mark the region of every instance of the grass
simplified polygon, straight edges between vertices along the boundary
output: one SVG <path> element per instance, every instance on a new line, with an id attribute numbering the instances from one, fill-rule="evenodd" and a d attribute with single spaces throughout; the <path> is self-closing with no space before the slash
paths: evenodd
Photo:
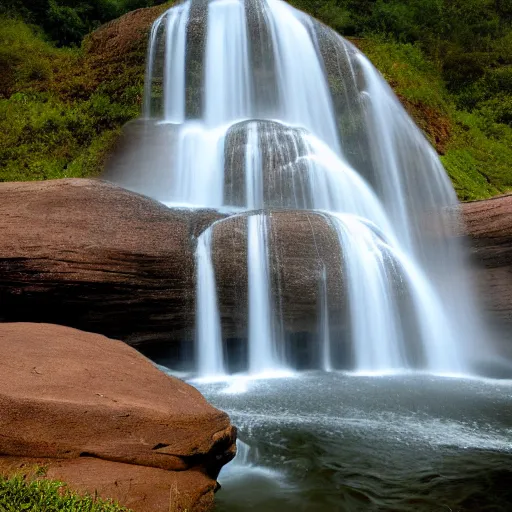
<path id="1" fill-rule="evenodd" d="M 44 41 L 39 33 L 19 20 L 0 18 L 0 62 L 3 71 L 0 80 L 0 181 L 23 181 L 99 175 L 105 160 L 117 138 L 121 126 L 139 114 L 142 92 L 145 49 L 140 50 L 138 67 L 129 62 L 102 62 L 100 56 L 89 59 L 84 49 L 59 49 Z"/>
<path id="2" fill-rule="evenodd" d="M 105 501 L 96 497 L 82 496 L 72 492 L 62 482 L 39 479 L 30 479 L 20 476 L 15 476 L 9 479 L 0 477 L 0 512 L 19 512 L 23 511 L 30 512 L 130 512 L 128 508 L 122 507 L 111 501 Z"/>

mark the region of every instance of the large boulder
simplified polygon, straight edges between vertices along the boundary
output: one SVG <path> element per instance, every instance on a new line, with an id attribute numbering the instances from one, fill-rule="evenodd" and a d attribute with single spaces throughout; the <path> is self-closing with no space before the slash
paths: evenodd
<path id="1" fill-rule="evenodd" d="M 477 276 L 487 308 L 493 313 L 494 317 L 499 320 L 510 329 L 512 328 L 512 194 L 487 200 L 471 202 L 463 204 L 462 209 L 467 231 L 471 238 L 472 244 L 473 259 L 475 263 Z"/>
<path id="2" fill-rule="evenodd" d="M 193 339 L 194 303 L 194 237 L 221 215 L 211 211 L 170 210 L 160 203 L 102 181 L 69 179 L 43 182 L 13 183 L 0 183 L 0 321 L 24 321 L 56 323 L 103 334 L 136 345 L 161 339 L 178 341 Z"/>
<path id="3" fill-rule="evenodd" d="M 155 512 L 169 510 L 171 501 L 190 510 L 207 510 L 211 507 L 219 470 L 234 457 L 236 432 L 227 415 L 209 405 L 199 392 L 184 382 L 166 375 L 153 366 L 151 362 L 122 342 L 60 326 L 18 323 L 0 325 L 0 405 L 2 409 L 0 420 L 0 468 L 11 472 L 22 463 L 37 463 L 49 467 L 48 477 L 65 479 L 72 488 L 93 493 L 99 490 L 105 497 L 118 499 L 136 511 Z"/>
<path id="4" fill-rule="evenodd" d="M 56 323 L 106 335 L 127 342 L 162 360 L 193 359 L 195 305 L 195 249 L 198 236 L 209 226 L 225 216 L 211 210 L 170 209 L 151 199 L 102 181 L 72 179 L 41 182 L 0 184 L 0 321 L 23 321 Z M 336 234 L 321 214 L 295 211 L 273 211 L 269 218 L 272 240 L 272 281 L 279 285 L 286 330 L 290 332 L 312 332 L 318 323 L 320 277 L 325 267 L 330 285 L 328 292 L 330 305 L 341 305 L 341 263 Z M 214 256 L 228 337 L 244 337 L 243 329 L 246 322 L 246 244 L 247 240 L 246 215 L 240 215 L 215 225 Z"/>

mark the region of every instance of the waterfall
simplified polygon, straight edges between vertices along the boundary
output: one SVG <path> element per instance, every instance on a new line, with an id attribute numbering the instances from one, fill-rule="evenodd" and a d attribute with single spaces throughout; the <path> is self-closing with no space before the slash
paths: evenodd
<path id="1" fill-rule="evenodd" d="M 249 373 L 258 374 L 279 369 L 280 365 L 277 358 L 275 324 L 273 316 L 272 298 L 270 287 L 270 276 L 268 266 L 268 246 L 266 217 L 262 215 L 251 215 L 248 219 L 248 257 L 247 266 L 248 270 L 249 308 L 248 322 L 249 328 L 248 342 L 249 346 Z"/>
<path id="2" fill-rule="evenodd" d="M 469 372 L 477 351 L 481 323 L 464 272 L 464 255 L 450 233 L 458 200 L 437 155 L 376 69 L 354 46 L 333 31 L 281 0 L 186 0 L 174 6 L 156 20 L 150 35 L 144 104 L 146 120 L 157 130 L 169 129 L 147 153 L 161 168 L 162 139 L 166 138 L 167 180 L 149 172 L 146 179 L 157 179 L 158 199 L 171 206 L 207 207 L 237 212 L 241 222 L 219 221 L 204 231 L 196 242 L 197 287 L 196 308 L 197 366 L 200 375 L 220 375 L 228 369 L 228 347 L 234 343 L 247 359 L 243 366 L 251 374 L 282 369 L 300 352 L 301 361 L 325 370 L 346 369 L 366 373 L 385 373 L 414 369 L 438 372 Z M 297 222 L 290 227 L 279 222 L 285 211 L 297 212 Z M 318 241 L 310 219 L 315 219 L 323 234 Z M 226 277 L 231 272 L 238 273 L 226 292 Z M 289 272 L 279 266 L 283 257 L 293 265 Z M 232 230 L 230 236 L 216 237 L 223 229 Z M 306 259 L 307 247 L 316 247 L 314 254 Z M 238 252 L 236 242 L 247 247 Z M 232 263 L 236 253 L 241 265 Z M 222 280 L 217 271 L 224 265 Z M 303 290 L 294 296 L 290 290 Z M 289 305 L 297 301 L 296 311 Z"/>
<path id="3" fill-rule="evenodd" d="M 198 239 L 197 243 L 196 258 L 197 275 L 196 280 L 196 287 L 197 305 L 196 309 L 197 327 L 197 339 L 196 348 L 198 356 L 198 370 L 200 375 L 209 377 L 223 375 L 225 371 L 224 367 L 223 346 L 213 264 L 211 255 L 212 229 L 207 229 Z"/>
<path id="4" fill-rule="evenodd" d="M 321 342 L 321 355 L 322 369 L 326 371 L 332 371 L 331 346 L 329 320 L 329 306 L 327 292 L 327 276 L 325 267 L 323 267 L 320 278 L 319 303 L 319 335 Z"/>
<path id="5" fill-rule="evenodd" d="M 204 120 L 207 126 L 214 127 L 236 119 L 243 119 L 251 114 L 251 96 L 249 76 L 248 40 L 247 36 L 243 3 L 236 0 L 216 0 L 208 5 L 208 13 L 205 74 L 205 115 Z"/>

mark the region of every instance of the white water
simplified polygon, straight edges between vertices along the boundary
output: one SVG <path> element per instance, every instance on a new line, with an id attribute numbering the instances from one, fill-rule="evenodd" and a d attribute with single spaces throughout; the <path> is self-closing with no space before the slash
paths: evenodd
<path id="1" fill-rule="evenodd" d="M 345 255 L 345 265 L 350 299 L 350 314 L 354 336 L 359 342 L 354 346 L 356 366 L 360 374 L 378 372 L 401 371 L 410 366 L 405 349 L 406 340 L 401 323 L 401 316 L 393 296 L 393 272 L 399 272 L 413 306 L 415 319 L 419 326 L 416 332 L 419 339 L 406 342 L 418 342 L 423 348 L 427 369 L 437 373 L 450 372 L 462 373 L 464 369 L 457 343 L 439 297 L 422 272 L 398 247 L 379 236 L 374 227 L 365 220 L 346 214 L 330 214 Z"/>
<path id="2" fill-rule="evenodd" d="M 321 342 L 321 351 L 322 369 L 325 371 L 332 371 L 331 352 L 331 345 L 329 321 L 329 309 L 327 289 L 327 276 L 325 267 L 323 267 L 321 271 L 319 297 L 320 297 L 319 304 L 320 309 L 319 316 L 319 334 Z"/>
<path id="3" fill-rule="evenodd" d="M 270 287 L 270 277 L 268 265 L 267 218 L 263 215 L 250 215 L 248 219 L 248 259 L 247 266 L 248 270 L 249 310 L 248 320 L 249 330 L 248 338 L 249 352 L 249 373 L 256 375 L 281 370 L 276 347 L 276 338 L 274 312 Z"/>
<path id="4" fill-rule="evenodd" d="M 236 0 L 217 0 L 210 3 L 208 17 L 205 68 L 205 111 L 204 122 L 209 127 L 215 127 L 233 120 L 245 118 L 251 114 L 251 94 L 249 78 L 249 71 L 248 44 L 243 3 Z"/>
<path id="5" fill-rule="evenodd" d="M 206 375 L 211 377 L 225 375 L 222 337 L 217 298 L 215 278 L 211 254 L 212 230 L 208 228 L 198 239 L 197 243 L 196 258 L 197 275 L 196 279 L 197 299 L 196 309 L 197 327 L 196 331 L 197 339 L 197 352 L 198 370 L 201 375 Z"/>
<path id="6" fill-rule="evenodd" d="M 251 375 L 286 369 L 285 333 L 281 316 L 282 297 L 274 279 L 275 246 L 268 241 L 294 235 L 275 232 L 272 217 L 280 209 L 315 210 L 334 233 L 340 245 L 331 249 L 342 254 L 342 287 L 346 293 L 347 325 L 343 336 L 329 328 L 336 319 L 330 310 L 339 311 L 329 295 L 330 284 L 325 262 L 319 266 L 316 332 L 320 367 L 326 371 L 336 368 L 335 349 L 350 344 L 354 362 L 349 369 L 361 373 L 390 373 L 413 369 L 450 373 L 468 372 L 480 353 L 474 340 L 481 338 L 478 316 L 464 270 L 463 256 L 449 229 L 457 202 L 452 186 L 435 153 L 371 63 L 346 40 L 281 0 L 188 0 L 168 10 L 156 22 L 151 32 L 144 106 L 146 117 L 156 128 L 176 123 L 169 135 L 166 189 L 160 177 L 152 186 L 154 196 L 168 204 L 246 212 L 247 273 L 237 277 L 247 283 L 247 368 Z M 224 221 L 219 221 L 199 237 L 197 248 L 197 369 L 202 376 L 218 376 L 228 371 L 223 345 L 221 320 L 227 313 L 217 299 L 218 288 L 211 254 L 231 249 L 213 244 L 212 234 Z M 160 163 L 158 146 L 151 158 Z"/>

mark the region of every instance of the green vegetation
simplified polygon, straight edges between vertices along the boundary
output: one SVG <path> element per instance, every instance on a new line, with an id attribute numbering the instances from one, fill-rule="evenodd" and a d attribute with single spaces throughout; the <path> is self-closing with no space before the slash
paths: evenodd
<path id="1" fill-rule="evenodd" d="M 51 41 L 60 46 L 67 45 L 79 45 L 86 35 L 103 23 L 116 18 L 129 11 L 143 7 L 147 7 L 164 3 L 167 0 L 3 0 L 0 9 L 0 15 L 12 18 L 20 18 L 27 23 L 39 26 Z"/>
<path id="2" fill-rule="evenodd" d="M 418 43 L 400 43 L 388 37 L 371 35 L 355 42 L 368 56 L 392 86 L 410 113 L 441 155 L 441 159 L 461 200 L 470 200 L 486 198 L 512 189 L 512 124 L 510 119 L 512 102 L 512 83 L 508 90 L 504 87 L 496 94 L 488 87 L 486 99 L 476 103 L 474 107 L 460 104 L 459 97 L 451 92 L 434 62 L 428 59 Z M 509 69 L 504 66 L 499 69 L 489 69 L 487 78 Z M 478 79 L 478 84 L 484 79 Z"/>
<path id="3" fill-rule="evenodd" d="M 2 72 L 0 79 L 0 181 L 27 180 L 89 176 L 99 174 L 103 162 L 116 139 L 120 126 L 139 114 L 142 94 L 145 47 L 131 48 L 129 54 L 138 58 L 139 66 L 113 59 L 103 62 L 100 54 L 85 58 L 84 49 L 57 48 L 42 39 L 41 35 L 20 20 L 0 19 L 0 65 Z"/>
<path id="4" fill-rule="evenodd" d="M 442 160 L 462 200 L 483 198 L 512 189 L 512 0 L 290 0 L 293 5 L 311 14 L 349 38 L 364 51 L 393 87 L 406 107 L 442 155 Z"/>
<path id="5" fill-rule="evenodd" d="M 112 502 L 90 497 L 82 497 L 72 492 L 61 482 L 42 480 L 28 480 L 20 475 L 9 479 L 0 478 L 0 512 L 18 512 L 22 511 L 31 512 L 130 512 L 126 509 Z"/>
<path id="6" fill-rule="evenodd" d="M 365 52 L 391 84 L 405 106 L 437 149 L 461 199 L 483 198 L 512 189 L 512 0 L 291 0 L 292 4 L 311 14 L 348 37 Z M 140 113 L 148 22 L 126 27 L 131 42 L 121 41 L 109 51 L 106 44 L 95 44 L 96 35 L 82 37 L 96 26 L 130 9 L 162 3 L 162 0 L 6 0 L 0 10 L 0 181 L 41 179 L 95 175 L 99 173 L 122 125 Z M 155 16 L 165 5 L 155 9 Z"/>

